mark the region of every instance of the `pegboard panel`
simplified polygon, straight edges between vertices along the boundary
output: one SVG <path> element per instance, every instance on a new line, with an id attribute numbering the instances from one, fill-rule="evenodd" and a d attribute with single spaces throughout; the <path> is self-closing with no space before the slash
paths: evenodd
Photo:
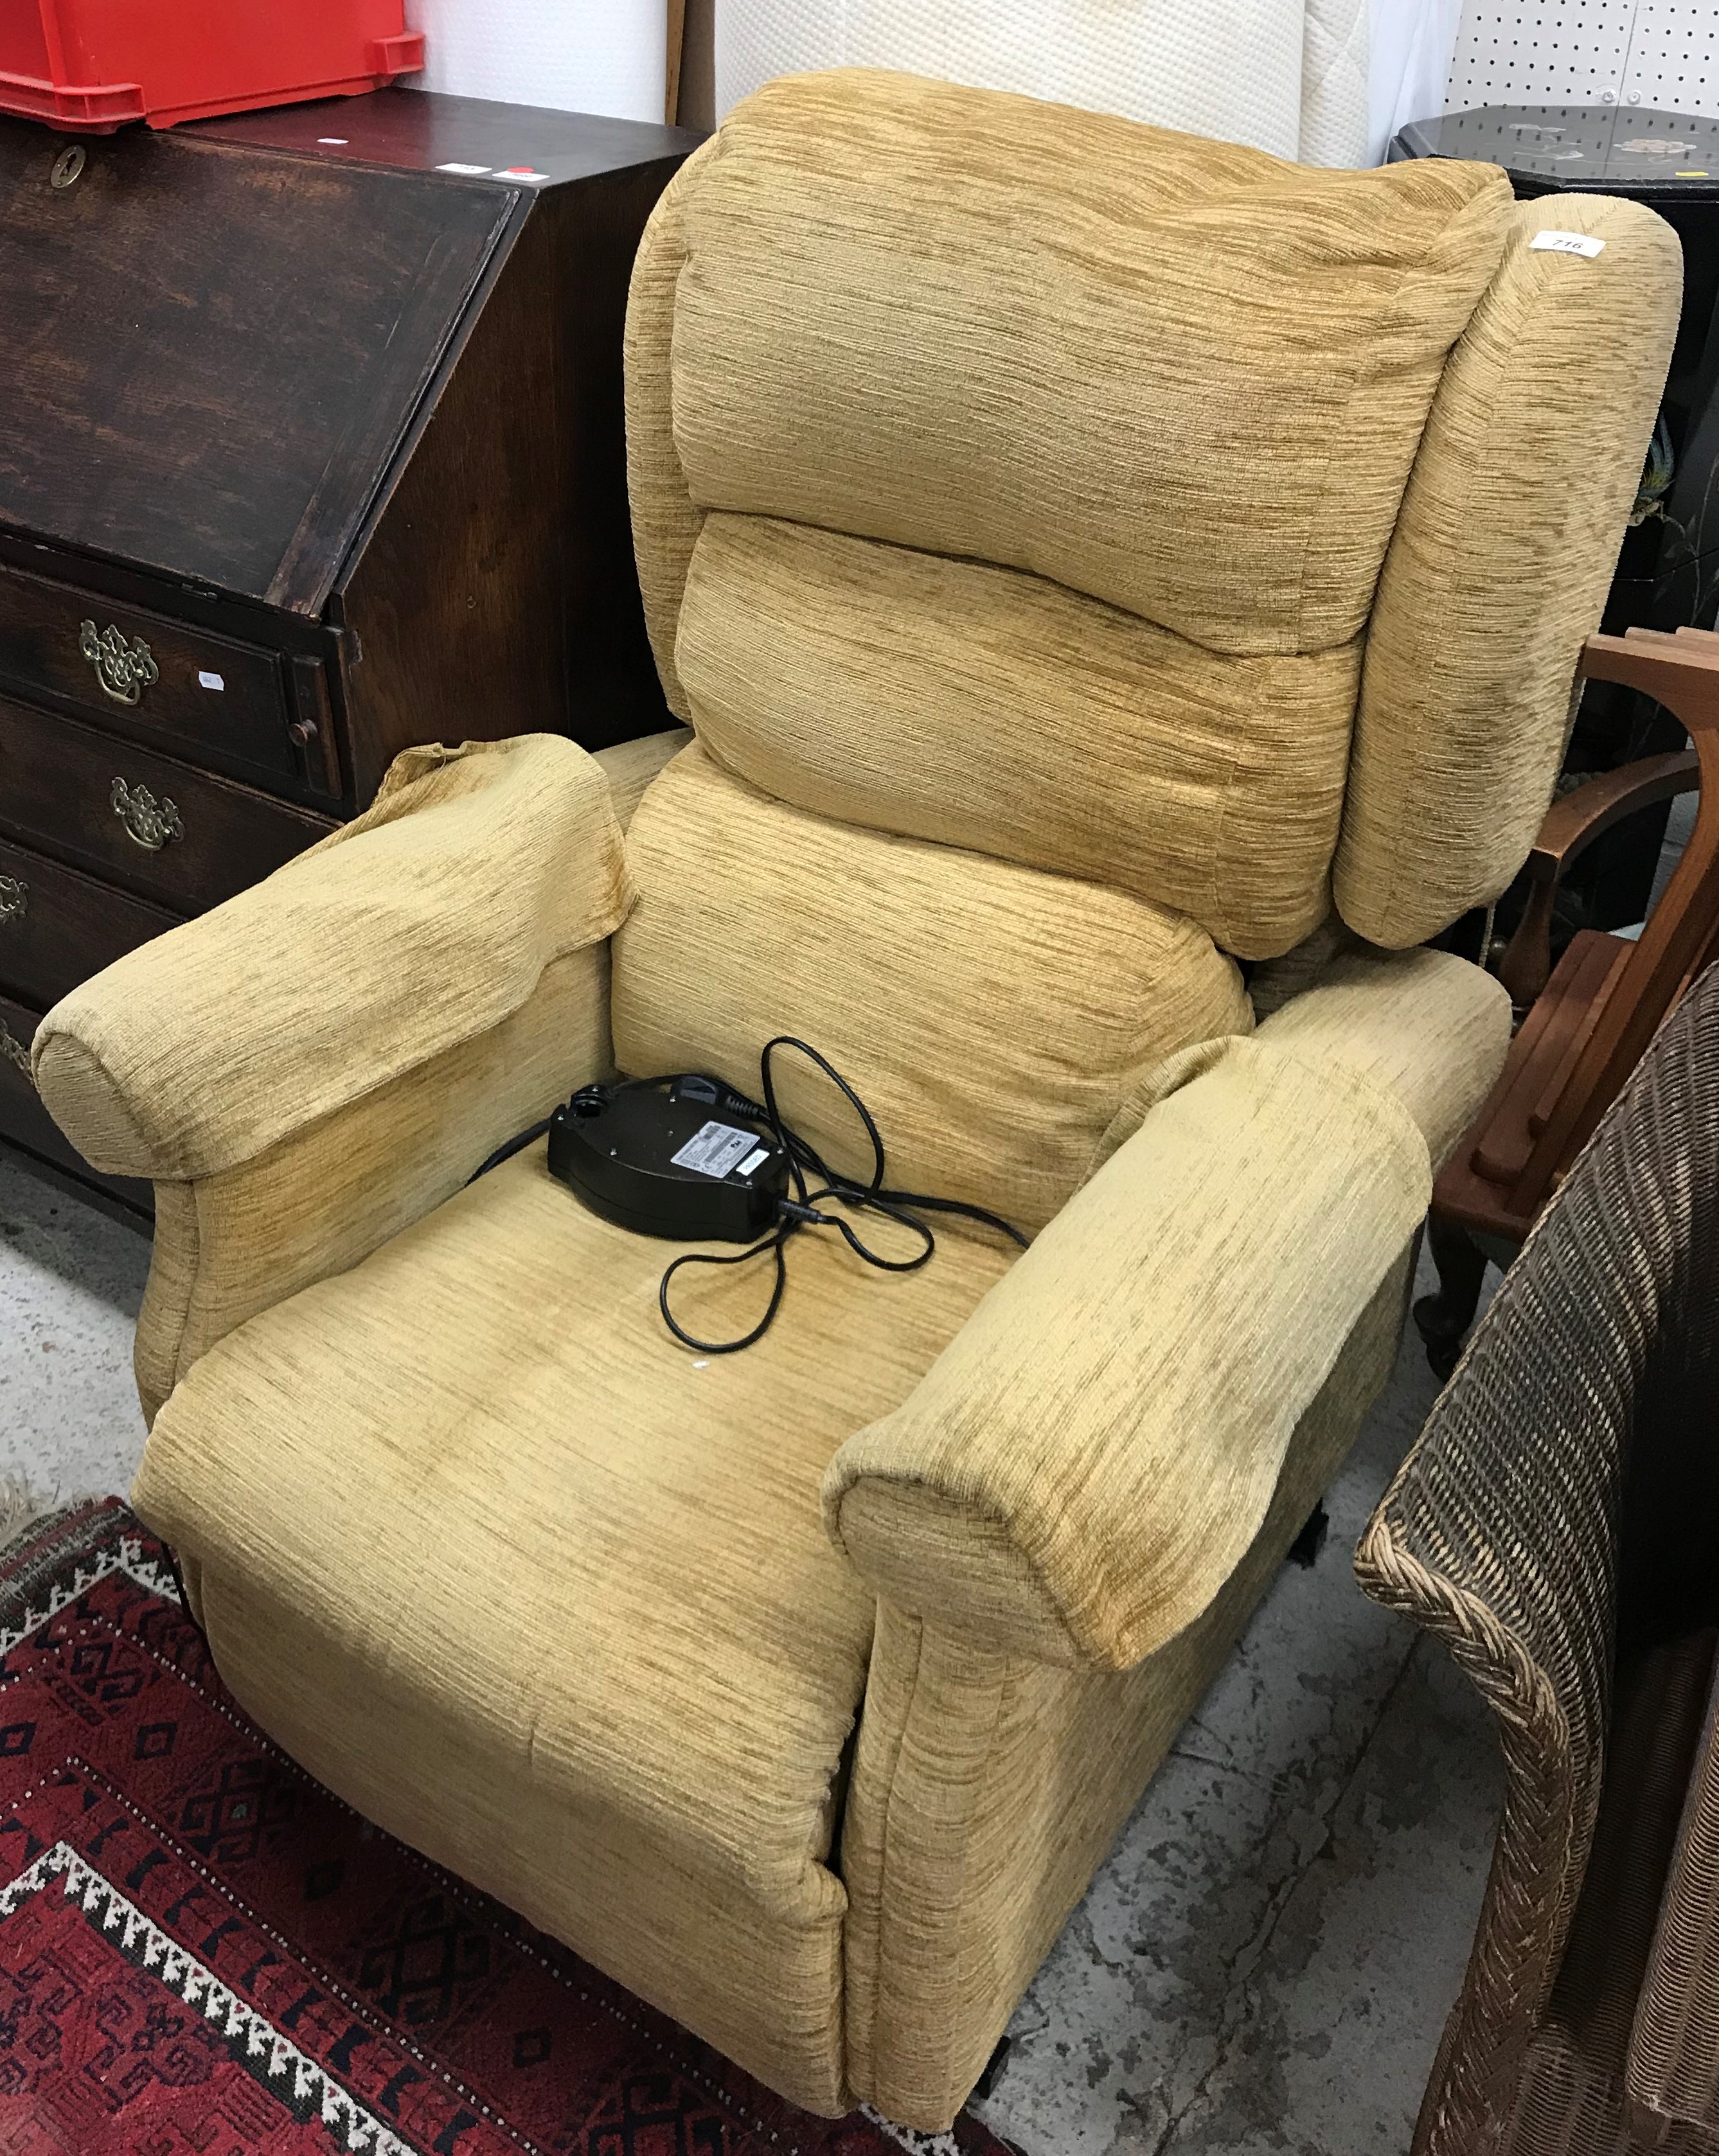
<path id="1" fill-rule="evenodd" d="M 1598 104 L 1616 100 L 1624 80 L 1639 0 L 1469 0 L 1463 11 L 1444 101 L 1448 111 L 1492 105 Z"/>
<path id="2" fill-rule="evenodd" d="M 1664 110 L 1719 118 L 1719 8 L 1710 0 L 1639 0 L 1623 85 L 1624 102 Z"/>
<path id="3" fill-rule="evenodd" d="M 1711 0 L 1464 0 L 1444 102 L 1447 111 L 1492 105 L 1625 105 L 1719 118 L 1719 9 Z"/>

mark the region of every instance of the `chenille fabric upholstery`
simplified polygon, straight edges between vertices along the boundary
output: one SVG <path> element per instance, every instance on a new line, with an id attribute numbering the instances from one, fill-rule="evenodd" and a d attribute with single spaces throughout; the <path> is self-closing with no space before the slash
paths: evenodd
<path id="1" fill-rule="evenodd" d="M 639 808 L 628 836 L 629 865 L 639 899 L 615 943 L 612 1027 L 617 1063 L 637 1074 L 706 1066 L 747 1091 L 756 1089 L 759 1045 L 783 1031 L 809 1040 L 856 1081 L 887 1136 L 890 1183 L 986 1207 L 1029 1231 L 1043 1226 L 1083 1181 L 1113 1116 L 1149 1069 L 1182 1044 L 1250 1029 L 1253 1019 L 1238 970 L 1187 918 L 1099 884 L 1037 873 L 994 858 L 865 831 L 787 807 L 724 773 L 697 744 L 673 760 Z M 785 1114 L 840 1168 L 869 1172 L 869 1152 L 852 1111 L 808 1064 L 785 1055 L 778 1075 Z M 773 891 L 795 892 L 791 926 L 770 905 Z"/>
<path id="2" fill-rule="evenodd" d="M 1329 903 L 1325 877 L 1341 819 L 1361 650 L 1357 639 L 1316 654 L 1218 656 L 1135 614 L 1018 572 L 764 518 L 711 514 L 692 554 L 676 643 L 677 666 L 704 744 L 759 788 L 831 819 L 984 852 L 1117 887 L 1201 921 L 1223 948 L 1245 957 L 1284 947 L 1315 927 Z M 1112 745 L 1102 763 L 1082 753 L 1096 726 Z"/>
<path id="3" fill-rule="evenodd" d="M 739 108 L 663 197 L 641 249 L 628 335 L 629 453 L 647 618 L 672 706 L 735 771 L 801 808 L 1109 880 L 1187 911 L 1238 957 L 1265 958 L 1294 945 L 1325 914 L 1361 654 L 1360 634 L 1444 357 L 1494 270 L 1511 214 L 1507 186 L 1495 169 L 1429 162 L 1340 176 L 1099 115 L 851 69 L 774 83 Z M 1094 696 L 1114 755 L 1095 767 L 1078 750 Z M 901 173 L 899 190 L 870 183 L 880 163 Z"/>
<path id="4" fill-rule="evenodd" d="M 157 1179 L 157 1246 L 138 1361 L 153 1423 L 136 1502 L 180 1553 L 223 1671 L 256 1718 L 358 1807 L 502 1895 L 806 2107 L 947 2127 L 1046 1948 L 1348 1445 L 1389 1367 L 1431 1168 L 1493 1081 L 1508 1034 L 1503 992 L 1473 968 L 1331 915 L 1332 860 L 1367 839 L 1353 776 L 1377 593 L 1403 509 L 1445 485 L 1468 370 L 1446 362 L 1495 292 L 1516 216 L 1500 174 L 1446 162 L 1344 174 L 1027 100 L 865 74 L 774 83 L 682 167 L 643 239 L 626 331 L 627 450 L 641 593 L 669 706 L 692 731 L 593 760 L 565 742 L 415 756 L 391 783 L 383 815 L 84 986 L 38 1033 L 44 1098 L 91 1158 Z M 732 1360 L 673 1344 L 655 1301 L 666 1250 L 596 1224 L 531 1152 L 461 1188 L 496 1143 L 584 1079 L 703 1067 L 752 1090 L 764 1040 L 781 1031 L 831 1055 L 882 1122 L 891 1181 L 999 1209 L 1031 1248 L 950 1224 L 923 1272 L 885 1278 L 814 1232 L 797 1239 L 776 1329 Z M 1419 647 L 1428 676 L 1499 679 L 1537 588 L 1561 626 L 1531 648 L 1532 701 L 1567 678 L 1583 625 L 1562 587 L 1622 526 L 1626 452 L 1666 349 L 1657 311 L 1626 382 L 1612 326 L 1578 308 L 1581 336 L 1538 327 L 1499 393 L 1579 402 L 1588 369 L 1632 407 L 1602 441 L 1584 516 L 1526 558 L 1524 588 Z M 1556 749 L 1431 695 L 1414 726 L 1461 726 L 1465 784 L 1531 826 Z M 1400 900 L 1454 917 L 1497 862 L 1490 839 L 1457 863 L 1409 845 Z M 723 1337 L 758 1312 L 767 1278 L 681 1279 L 687 1319 Z M 785 1060 L 784 1107 L 842 1166 L 862 1163 L 828 1089 Z M 1577 305 L 1580 286 L 1547 279 L 1541 311 Z M 1377 803 L 1393 735 L 1375 712 Z M 1240 962 L 1264 962 L 1258 1029 Z"/>
<path id="5" fill-rule="evenodd" d="M 1508 182 L 1496 167 L 1431 160 L 1360 172 L 1319 172 L 1239 147 L 1003 94 L 980 95 L 914 78 L 854 70 L 780 80 L 735 110 L 678 205 L 687 251 L 675 287 L 672 410 L 675 454 L 698 507 L 770 516 L 934 552 L 1028 570 L 1229 654 L 1323 651 L 1359 634 L 1444 362 L 1495 270 L 1511 211 Z"/>
<path id="6" fill-rule="evenodd" d="M 1259 1035 L 1279 1049 L 1293 1049 L 1312 1065 L 1336 1066 L 1391 1086 L 1423 1132 L 1436 1177 L 1484 1102 L 1473 1091 L 1475 1072 L 1501 1067 L 1512 1030 L 1509 994 L 1497 980 L 1438 951 L 1408 951 L 1345 950 L 1321 968 L 1302 993 L 1262 1022 Z"/>
<path id="7" fill-rule="evenodd" d="M 1422 942 L 1462 908 L 1496 898 L 1525 860 L 1550 798 L 1572 717 L 1570 692 L 1580 644 L 1597 629 L 1652 428 L 1680 305 L 1683 256 L 1675 234 L 1643 205 L 1614 198 L 1562 195 L 1515 207 L 1503 262 L 1447 364 L 1384 568 L 1369 636 L 1336 881 L 1336 902 L 1348 924 L 1374 942 L 1398 947 Z M 1593 258 L 1531 245 L 1547 229 L 1588 236 L 1603 243 Z"/>
<path id="8" fill-rule="evenodd" d="M 76 988 L 42 1022 L 32 1046 L 36 1078 L 93 1164 L 111 1173 L 188 1181 L 220 1173 L 500 1024 L 528 1000 L 553 961 L 601 946 L 631 902 L 620 832 L 601 767 L 558 737 L 411 749 L 394 762 L 371 808 L 224 908 L 224 933 L 211 938 L 191 923 L 125 957 L 100 977 L 106 993 L 92 1004 Z M 354 1039 L 344 1002 L 325 985 L 337 980 L 371 1016 L 370 1029 Z M 243 1025 L 224 1025 L 237 988 L 233 958 L 243 952 Z M 517 864 L 513 887 L 497 889 L 492 864 L 505 858 Z"/>
<path id="9" fill-rule="evenodd" d="M 1123 1675 L 991 1648 L 880 1603 L 841 1849 L 849 1907 L 846 1927 L 848 2071 L 852 2093 L 898 2119 L 925 2125 L 951 2117 L 984 2067 L 1007 2018 L 998 2008 L 1024 1989 L 1202 1691 L 1348 1450 L 1366 1409 L 1388 1377 L 1401 1332 L 1413 1253 L 1406 1251 L 1377 1291 L 1317 1394 L 1300 1411 L 1268 1516 L 1240 1563 L 1196 1624 Z"/>
<path id="10" fill-rule="evenodd" d="M 1307 1062 L 1277 1044 L 1231 1039 L 1147 1115 L 1140 1128 L 1068 1203 L 899 1407 L 847 1440 L 825 1475 L 822 1499 L 830 1533 L 890 1603 L 993 1645 L 1119 1671 L 1135 1666 L 1198 1618 L 1249 1546 L 1267 1514 L 1300 1407 L 1315 1395 L 1366 1304 L 1424 1214 L 1431 1188 L 1427 1143 L 1395 1088 L 1325 1060 Z M 1346 1258 L 1341 1273 L 1297 1265 L 1305 1210 Z M 1198 1481 L 1187 1473 L 1186 1430 L 1202 1428 Z M 1036 1440 L 1051 1422 L 1061 1426 L 1053 1452 Z"/>
<path id="11" fill-rule="evenodd" d="M 359 1261 L 399 1229 L 453 1194 L 494 1148 L 564 1100 L 574 1088 L 612 1070 L 607 942 L 589 942 L 548 961 L 523 1003 L 488 1030 L 478 1029 L 361 1094 L 342 1110 L 302 1123 L 241 1162 L 188 1181 L 168 1176 L 171 1162 L 153 1157 L 146 1172 L 156 1176 L 157 1240 L 135 1343 L 136 1373 L 146 1417 L 152 1418 L 184 1369 L 245 1317 Z M 624 829 L 646 783 L 690 738 L 682 729 L 605 749 L 591 759 L 607 781 L 610 804 Z M 62 1104 L 75 1091 L 85 1120 L 85 1150 L 91 1156 L 116 1116 L 90 1096 L 77 1060 L 69 1060 L 69 1081 L 54 1088 Z M 157 944 L 147 963 L 131 1009 L 146 1014 L 177 947 Z M 292 1033 L 317 1017 L 315 982 L 295 968 L 282 977 L 293 984 L 306 1008 L 286 1014 Z M 257 1034 L 245 1042 L 243 1060 L 279 1068 L 277 1044 Z M 553 751 L 556 769 L 579 769 L 587 814 L 600 798 L 586 788 L 583 767 L 569 764 L 559 744 Z M 384 1034 L 399 1061 L 405 1061 L 399 1030 Z M 472 765 L 493 778 L 505 765 Z"/>
<path id="12" fill-rule="evenodd" d="M 923 1274 L 873 1276 L 832 1238 L 797 1250 L 784 1319 L 746 1355 L 695 1358 L 667 1337 L 656 1306 L 663 1247 L 596 1220 L 546 1173 L 540 1145 L 425 1217 L 356 1269 L 280 1303 L 208 1351 L 158 1415 L 134 1498 L 194 1566 L 202 1615 L 226 1681 L 299 1758 L 372 1818 L 542 1923 L 770 2082 L 826 2112 L 841 2108 L 841 1937 L 845 1892 L 829 1867 L 832 1789 L 866 1679 L 873 1597 L 821 1532 L 818 1478 L 848 1428 L 901 1399 L 1010 1260 L 1010 1246 L 950 1235 Z M 678 1307 L 690 1328 L 723 1336 L 744 1329 L 768 1289 L 762 1270 L 688 1277 Z M 440 1522 L 429 1575 L 423 1533 Z"/>

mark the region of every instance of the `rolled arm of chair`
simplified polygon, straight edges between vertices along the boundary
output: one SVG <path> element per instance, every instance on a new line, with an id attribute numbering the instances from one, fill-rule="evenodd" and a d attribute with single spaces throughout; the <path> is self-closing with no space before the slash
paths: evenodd
<path id="1" fill-rule="evenodd" d="M 136 1347 L 140 1389 L 151 1414 L 194 1358 L 246 1316 L 358 1260 L 450 1193 L 495 1146 L 609 1063 L 606 942 L 631 901 L 622 836 L 604 772 L 586 752 L 557 736 L 409 751 L 396 761 L 370 809 L 258 886 L 122 959 L 63 998 L 37 1029 L 33 1068 L 45 1104 L 69 1138 L 98 1169 L 155 1180 L 157 1239 Z"/>
<path id="2" fill-rule="evenodd" d="M 1369 1073 L 1258 1037 L 1210 1043 L 1173 1060 L 1140 1127 L 1084 1186 L 981 1304 L 902 1407 L 847 1441 L 824 1479 L 826 1527 L 888 1603 L 941 1626 L 1044 1661 L 1112 1670 L 1130 1667 L 1197 1619 L 1224 1584 L 1264 1520 L 1292 1431 L 1424 1213 L 1432 1185 L 1427 1139 L 1395 1088 Z"/>
<path id="3" fill-rule="evenodd" d="M 489 1031 L 526 1001 L 550 961 L 608 937 L 628 904 L 623 844 L 601 770 L 573 743 L 546 735 L 463 747 L 412 749 L 396 760 L 371 808 L 268 878 L 208 914 L 136 950 L 70 993 L 44 1019 L 35 1035 L 33 1071 L 47 1106 L 85 1158 L 104 1172 L 170 1181 L 193 1180 L 229 1169 L 465 1040 Z"/>

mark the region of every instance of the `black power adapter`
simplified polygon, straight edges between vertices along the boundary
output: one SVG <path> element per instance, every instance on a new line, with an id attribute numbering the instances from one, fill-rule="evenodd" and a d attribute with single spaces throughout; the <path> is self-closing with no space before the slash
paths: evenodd
<path id="1" fill-rule="evenodd" d="M 760 1055 L 762 1102 L 754 1101 L 713 1076 L 694 1074 L 584 1086 L 548 1118 L 517 1134 L 476 1170 L 473 1181 L 548 1131 L 547 1167 L 592 1211 L 626 1230 L 680 1242 L 733 1242 L 748 1246 L 730 1255 L 692 1250 L 671 1261 L 660 1281 L 659 1306 L 669 1332 L 686 1346 L 708 1354 L 737 1353 L 760 1338 L 774 1321 L 786 1285 L 785 1246 L 803 1228 L 833 1229 L 865 1264 L 888 1272 L 914 1271 L 932 1257 L 935 1238 L 921 1213 L 959 1216 L 993 1229 L 1025 1248 L 1026 1238 L 1001 1218 L 967 1203 L 885 1188 L 885 1153 L 878 1127 L 857 1092 L 820 1052 L 790 1035 L 768 1041 Z M 853 1108 L 872 1154 L 872 1173 L 864 1182 L 831 1169 L 807 1140 L 785 1122 L 777 1103 L 771 1060 L 780 1049 L 797 1052 L 823 1073 Z M 681 1327 L 670 1306 L 670 1283 L 687 1265 L 735 1265 L 768 1253 L 774 1259 L 775 1282 L 762 1319 L 742 1337 L 718 1342 L 700 1340 Z M 910 1235 L 910 1255 L 892 1258 L 863 1243 L 847 1215 L 880 1215 Z"/>
<path id="2" fill-rule="evenodd" d="M 594 1213 L 632 1232 L 684 1242 L 717 1241 L 750 1244 L 775 1229 L 789 1184 L 790 1158 L 786 1146 L 750 1111 L 750 1104 L 703 1075 L 684 1075 L 659 1086 L 624 1084 L 586 1086 L 553 1113 L 548 1130 L 548 1166 Z"/>

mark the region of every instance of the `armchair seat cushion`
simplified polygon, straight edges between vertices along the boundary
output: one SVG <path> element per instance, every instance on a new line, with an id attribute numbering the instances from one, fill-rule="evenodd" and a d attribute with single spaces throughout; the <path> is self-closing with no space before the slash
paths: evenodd
<path id="1" fill-rule="evenodd" d="M 350 1271 L 307 1289 L 229 1333 L 197 1363 L 157 1417 L 134 1495 L 142 1515 L 178 1548 L 224 1675 L 242 1702 L 307 1767 L 368 1816 L 522 1912 L 806 2105 L 841 2107 L 841 1881 L 827 1866 L 836 1783 L 867 1677 L 874 1597 L 822 1533 L 819 1478 L 843 1438 L 901 1401 L 1009 1261 L 1005 1251 L 949 1233 L 918 1275 L 866 1270 L 832 1236 L 797 1239 L 783 1312 L 764 1342 L 739 1357 L 698 1357 L 669 1340 L 656 1306 L 657 1280 L 673 1249 L 602 1224 L 548 1176 L 538 1147 L 461 1193 Z M 733 1337 L 757 1316 L 769 1283 L 765 1265 L 677 1277 L 677 1316 L 704 1337 Z"/>

